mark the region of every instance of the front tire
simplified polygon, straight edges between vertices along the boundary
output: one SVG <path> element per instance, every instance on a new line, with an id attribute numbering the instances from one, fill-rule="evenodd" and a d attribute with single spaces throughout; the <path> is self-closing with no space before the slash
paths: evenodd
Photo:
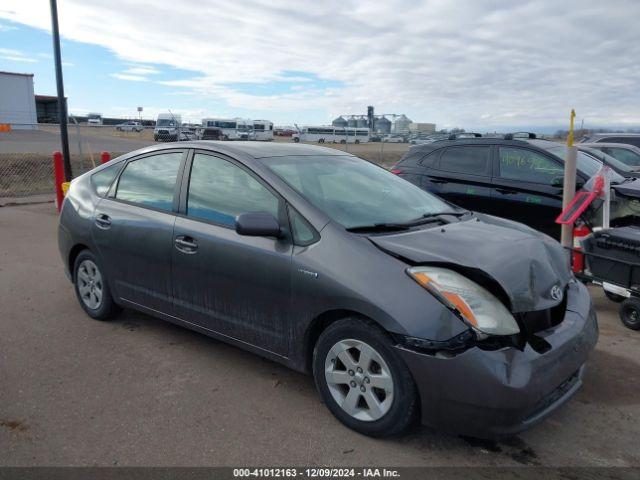
<path id="1" fill-rule="evenodd" d="M 112 297 L 106 277 L 96 257 L 88 250 L 84 250 L 77 257 L 74 263 L 74 288 L 79 302 L 84 311 L 91 317 L 98 320 L 106 320 L 111 318 L 117 314 L 120 309 L 115 303 Z"/>
<path id="2" fill-rule="evenodd" d="M 416 417 L 419 407 L 417 391 L 414 381 L 407 367 L 394 350 L 391 342 L 385 332 L 372 322 L 355 318 L 347 318 L 333 323 L 321 335 L 315 347 L 313 361 L 313 373 L 317 388 L 324 402 L 336 418 L 348 427 L 362 434 L 374 437 L 384 437 L 398 434 L 408 429 Z"/>

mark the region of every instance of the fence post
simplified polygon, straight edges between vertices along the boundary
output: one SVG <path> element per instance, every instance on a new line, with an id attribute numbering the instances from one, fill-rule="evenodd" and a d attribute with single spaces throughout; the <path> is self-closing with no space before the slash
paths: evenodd
<path id="1" fill-rule="evenodd" d="M 56 203 L 57 211 L 60 212 L 63 203 L 64 195 L 62 187 L 62 183 L 65 182 L 65 174 L 63 158 L 62 153 L 58 151 L 53 152 L 54 172 L 54 184 L 56 196 Z"/>
<path id="2" fill-rule="evenodd" d="M 108 162 L 109 160 L 110 162 L 110 156 L 109 152 L 104 151 L 102 152 L 101 153 L 101 163 L 103 164 Z"/>

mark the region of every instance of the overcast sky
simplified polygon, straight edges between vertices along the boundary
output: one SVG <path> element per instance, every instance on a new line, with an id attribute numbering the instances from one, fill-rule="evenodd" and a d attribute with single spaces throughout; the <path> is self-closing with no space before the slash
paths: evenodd
<path id="1" fill-rule="evenodd" d="M 640 0 L 575 1 L 451 0 L 407 1 L 300 1 L 122 0 L 59 0 L 59 15 L 70 110 L 98 111 L 108 114 L 127 115 L 142 103 L 148 116 L 169 108 L 197 121 L 204 116 L 238 116 L 273 119 L 279 124 L 328 122 L 338 114 L 365 113 L 367 104 L 376 106 L 376 113 L 406 113 L 413 121 L 436 122 L 439 128 L 458 126 L 484 131 L 510 126 L 565 126 L 572 106 L 586 126 L 640 125 Z M 0 5 L 0 70 L 35 72 L 37 93 L 55 93 L 51 52 L 49 2 L 42 0 L 1 0 Z"/>

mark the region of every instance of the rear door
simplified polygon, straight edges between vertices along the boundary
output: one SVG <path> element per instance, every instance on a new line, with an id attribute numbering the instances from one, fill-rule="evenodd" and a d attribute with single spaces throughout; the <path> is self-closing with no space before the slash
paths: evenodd
<path id="1" fill-rule="evenodd" d="M 490 208 L 491 194 L 491 145 L 457 145 L 447 147 L 441 152 L 433 167 L 428 170 L 427 174 L 423 179 L 427 190 L 434 192 L 449 201 L 466 209 L 483 212 Z"/>
<path id="2" fill-rule="evenodd" d="M 267 185 L 241 164 L 232 159 L 207 152 L 196 152 L 185 174 L 182 186 L 180 214 L 175 223 L 172 252 L 173 272 L 173 292 L 177 317 L 212 331 L 285 356 L 288 348 L 292 243 L 289 238 L 253 237 L 239 235 L 235 230 L 235 219 L 238 214 L 253 212 L 268 212 L 278 218 L 284 230 L 289 231 L 284 201 Z"/>
<path id="3" fill-rule="evenodd" d="M 562 184 L 563 170 L 563 165 L 555 159 L 536 150 L 524 147 L 506 146 L 496 146 L 496 154 L 494 158 L 494 174 L 492 180 L 492 198 L 494 207 L 493 214 L 519 222 L 559 239 L 560 227 L 554 223 L 562 208 L 562 188 L 553 184 L 557 183 Z"/>
<path id="4" fill-rule="evenodd" d="M 177 186 L 186 156 L 186 150 L 176 149 L 150 154 L 132 159 L 126 164 L 107 196 L 98 203 L 94 215 L 92 234 L 101 260 L 116 296 L 140 306 L 170 314 L 172 309 L 171 290 L 171 258 L 173 229 L 178 202 Z"/>

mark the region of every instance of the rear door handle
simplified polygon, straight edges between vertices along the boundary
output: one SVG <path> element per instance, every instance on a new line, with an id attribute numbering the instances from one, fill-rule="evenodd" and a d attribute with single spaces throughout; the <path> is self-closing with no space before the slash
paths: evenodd
<path id="1" fill-rule="evenodd" d="M 432 183 L 439 184 L 444 184 L 449 182 L 447 180 L 435 178 L 429 177 L 430 182 Z"/>
<path id="2" fill-rule="evenodd" d="M 507 195 L 511 194 L 515 194 L 519 193 L 515 190 L 504 188 L 496 188 L 496 192 L 497 190 L 499 193 Z"/>
<path id="3" fill-rule="evenodd" d="M 98 214 L 95 219 L 95 224 L 100 228 L 105 229 L 109 229 L 111 226 L 111 220 L 109 216 L 105 214 Z"/>
<path id="4" fill-rule="evenodd" d="M 176 237 L 174 242 L 176 249 L 186 254 L 192 254 L 196 253 L 198 248 L 196 240 L 192 237 L 183 235 L 180 235 Z"/>

